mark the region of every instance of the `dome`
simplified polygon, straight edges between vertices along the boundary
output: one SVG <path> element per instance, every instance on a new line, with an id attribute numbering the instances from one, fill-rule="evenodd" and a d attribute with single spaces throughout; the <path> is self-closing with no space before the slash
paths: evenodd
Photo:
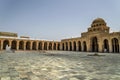
<path id="1" fill-rule="evenodd" d="M 100 18 L 95 18 L 97 19 L 93 20 L 92 24 L 97 23 L 105 23 L 104 19 Z"/>
<path id="2" fill-rule="evenodd" d="M 105 23 L 104 19 L 100 18 L 96 18 L 95 21 L 94 19 L 91 25 L 91 27 L 95 27 L 106 26 L 106 21 Z"/>

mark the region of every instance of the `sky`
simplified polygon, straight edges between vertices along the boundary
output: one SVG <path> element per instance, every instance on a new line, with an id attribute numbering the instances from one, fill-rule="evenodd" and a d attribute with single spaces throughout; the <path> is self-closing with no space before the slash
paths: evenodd
<path id="1" fill-rule="evenodd" d="M 120 0 L 0 0 L 0 31 L 5 32 L 13 32 L 18 33 L 18 36 L 29 36 L 35 39 L 55 40 L 59 40 L 67 38 L 80 37 L 82 32 L 86 32 L 88 27 L 90 27 L 91 24 L 94 19 L 98 18 L 102 18 L 106 21 L 107 25 L 111 28 L 111 32 L 116 31 L 120 31 Z"/>

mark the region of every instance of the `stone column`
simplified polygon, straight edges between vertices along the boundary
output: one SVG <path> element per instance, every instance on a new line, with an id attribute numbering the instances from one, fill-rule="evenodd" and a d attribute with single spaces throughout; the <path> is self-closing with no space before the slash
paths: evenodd
<path id="1" fill-rule="evenodd" d="M 26 41 L 24 41 L 24 50 L 26 50 Z"/>
<path id="2" fill-rule="evenodd" d="M 42 50 L 44 50 L 44 42 L 42 42 Z"/>
<path id="3" fill-rule="evenodd" d="M 19 41 L 17 41 L 16 46 L 16 50 L 19 50 Z"/>
<path id="4" fill-rule="evenodd" d="M 36 41 L 36 50 L 38 50 L 38 41 Z"/>
<path id="5" fill-rule="evenodd" d="M 9 47 L 12 47 L 12 40 L 9 40 Z"/>
<path id="6" fill-rule="evenodd" d="M 3 50 L 3 40 L 1 40 L 1 50 Z"/>
<path id="7" fill-rule="evenodd" d="M 109 52 L 113 53 L 112 52 L 112 43 L 109 39 Z"/>
<path id="8" fill-rule="evenodd" d="M 82 41 L 81 44 L 81 51 L 84 51 L 84 46 Z"/>
<path id="9" fill-rule="evenodd" d="M 68 41 L 68 51 L 70 51 L 70 43 Z"/>
<path id="10" fill-rule="evenodd" d="M 33 41 L 30 41 L 30 50 L 32 50 Z"/>
<path id="11" fill-rule="evenodd" d="M 99 42 L 98 45 L 98 52 L 102 52 L 102 45 L 104 45 Z"/>

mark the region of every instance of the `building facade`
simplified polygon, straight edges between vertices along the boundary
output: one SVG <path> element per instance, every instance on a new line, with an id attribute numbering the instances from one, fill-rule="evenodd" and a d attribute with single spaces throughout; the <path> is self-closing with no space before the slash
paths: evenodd
<path id="1" fill-rule="evenodd" d="M 70 51 L 74 51 L 91 52 L 105 52 L 120 53 L 120 32 L 114 32 L 110 33 L 110 27 L 108 27 L 105 21 L 101 18 L 98 18 L 94 20 L 93 21 L 90 27 L 89 27 L 87 32 L 85 32 L 81 33 L 81 37 L 65 39 L 63 39 L 60 41 L 54 41 L 38 40 L 30 39 L 29 37 L 25 37 L 23 36 L 19 38 L 18 39 L 17 34 L 12 33 L 2 33 L 1 31 L 0 35 L 1 33 L 0 42 L 0 50 L 4 50 L 6 49 L 6 45 L 10 46 L 12 48 L 10 49 L 19 50 L 57 50 Z M 6 36 L 8 35 L 9 34 L 9 37 L 3 37 L 3 35 Z M 10 37 L 11 36 L 13 37 Z"/>

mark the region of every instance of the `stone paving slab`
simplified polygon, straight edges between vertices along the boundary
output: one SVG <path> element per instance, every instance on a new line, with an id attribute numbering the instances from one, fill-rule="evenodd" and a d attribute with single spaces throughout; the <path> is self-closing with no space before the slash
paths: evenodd
<path id="1" fill-rule="evenodd" d="M 91 57 L 86 55 L 90 53 L 76 52 L 54 52 L 50 51 L 52 52 L 42 53 L 20 53 L 8 53 L 0 54 L 0 80 L 120 80 L 120 55 L 118 54 L 104 54 L 107 56 L 99 57 Z"/>

